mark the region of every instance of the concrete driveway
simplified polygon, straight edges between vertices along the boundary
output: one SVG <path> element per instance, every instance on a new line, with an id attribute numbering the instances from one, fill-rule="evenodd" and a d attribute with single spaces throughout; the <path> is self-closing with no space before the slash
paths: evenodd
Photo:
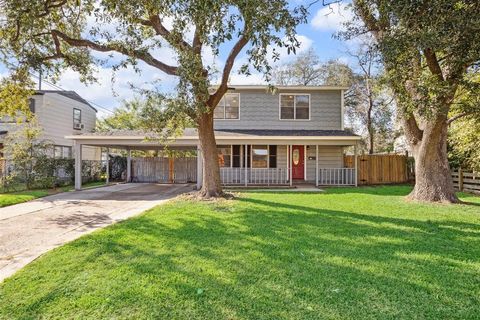
<path id="1" fill-rule="evenodd" d="M 63 193 L 8 207 L 0 208 L 0 282 L 50 249 L 60 246 L 87 233 L 140 213 L 166 201 L 182 193 L 192 191 L 193 185 L 130 184 L 121 184 L 112 186 L 80 191 Z"/>

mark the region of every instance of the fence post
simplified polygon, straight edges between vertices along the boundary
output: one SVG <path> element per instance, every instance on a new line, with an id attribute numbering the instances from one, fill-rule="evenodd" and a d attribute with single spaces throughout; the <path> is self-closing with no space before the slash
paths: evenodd
<path id="1" fill-rule="evenodd" d="M 355 177 L 355 185 L 357 188 L 358 184 L 358 174 L 359 176 L 358 164 L 357 145 L 359 144 L 355 143 L 354 148 L 354 159 Z"/>
<path id="2" fill-rule="evenodd" d="M 458 185 L 459 183 L 459 191 L 463 191 L 464 187 L 463 189 L 464 176 L 463 178 L 463 172 L 462 168 L 459 168 L 458 172 L 459 180 Z"/>

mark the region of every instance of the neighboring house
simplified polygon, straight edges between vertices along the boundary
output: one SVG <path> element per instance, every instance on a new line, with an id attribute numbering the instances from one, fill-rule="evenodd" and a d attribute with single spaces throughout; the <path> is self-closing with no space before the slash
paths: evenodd
<path id="1" fill-rule="evenodd" d="M 344 91 L 348 88 L 342 87 L 312 86 L 279 86 L 275 94 L 269 93 L 266 86 L 232 86 L 215 110 L 215 129 L 222 183 L 226 185 L 290 185 L 299 184 L 326 185 L 356 185 L 355 168 L 344 168 L 343 156 L 345 147 L 356 146 L 361 137 L 344 130 Z M 164 166 L 159 159 L 157 165 L 142 163 L 142 159 L 129 160 L 127 168 L 127 181 L 144 181 L 175 182 L 196 181 L 201 186 L 201 157 L 196 157 L 197 166 L 186 165 L 181 160 Z M 154 140 L 145 140 L 145 132 L 117 131 L 108 133 L 85 134 L 68 137 L 76 141 L 79 150 L 84 146 L 124 147 L 128 150 L 143 149 L 161 149 L 163 146 Z M 169 149 L 196 149 L 200 155 L 198 136 L 196 129 L 186 129 L 183 135 L 169 141 Z M 196 174 L 187 174 L 185 170 L 191 171 L 196 170 Z M 81 187 L 77 178 L 77 188 Z"/>
<path id="2" fill-rule="evenodd" d="M 43 133 L 39 139 L 47 141 L 52 147 L 51 155 L 56 158 L 73 158 L 73 140 L 64 138 L 67 136 L 92 132 L 96 124 L 96 116 L 97 110 L 74 91 L 37 90 L 30 100 L 30 110 L 34 115 Z M 0 148 L 3 149 L 6 137 L 8 133 L 19 129 L 21 125 L 7 118 L 0 119 Z M 101 153 L 99 148 L 89 147 L 85 147 L 83 158 L 87 160 L 100 160 Z M 8 158 L 8 155 L 3 154 L 0 156 Z"/>

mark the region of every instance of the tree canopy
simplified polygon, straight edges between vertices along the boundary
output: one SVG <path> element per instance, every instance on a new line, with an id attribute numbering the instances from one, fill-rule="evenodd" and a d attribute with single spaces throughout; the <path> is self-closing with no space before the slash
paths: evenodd
<path id="1" fill-rule="evenodd" d="M 419 1 L 399 0 L 395 1 L 383 0 L 353 0 L 353 7 L 356 18 L 342 35 L 347 39 L 368 33 L 374 38 L 388 77 L 388 83 L 395 95 L 398 110 L 406 137 L 416 161 L 416 184 L 410 198 L 417 200 L 457 202 L 450 173 L 447 155 L 447 134 L 450 112 L 460 86 L 473 89 L 472 83 L 467 76 L 469 70 L 476 68 L 480 60 L 480 3 L 475 1 L 425 0 Z"/>
<path id="2" fill-rule="evenodd" d="M 263 1 L 185 0 L 142 0 L 136 1 L 98 0 L 31 0 L 26 7 L 22 0 L 2 0 L 3 16 L 0 27 L 0 60 L 9 65 L 13 72 L 41 68 L 48 77 L 57 79 L 63 70 L 69 68 L 79 73 L 83 82 L 95 81 L 95 66 L 102 64 L 114 69 L 131 66 L 139 72 L 147 72 L 147 65 L 177 79 L 176 91 L 180 100 L 174 104 L 169 99 L 165 104 L 166 115 L 176 119 L 188 117 L 198 130 L 204 165 L 203 176 L 202 195 L 215 196 L 221 194 L 221 188 L 213 125 L 213 110 L 228 89 L 228 82 L 235 63 L 241 52 L 245 52 L 245 63 L 237 68 L 241 73 L 249 74 L 252 68 L 263 73 L 268 79 L 271 71 L 270 59 L 278 59 L 279 54 L 274 47 L 286 47 L 288 52 L 294 52 L 298 44 L 295 28 L 300 23 L 305 21 L 307 12 L 305 6 L 291 7 L 286 0 Z M 223 67 L 217 68 L 216 64 L 207 59 L 209 55 L 220 59 L 220 47 L 229 52 L 224 59 Z M 209 92 L 213 79 L 219 79 L 219 85 Z M 158 125 L 178 123 L 175 121 L 160 121 Z M 151 97 L 157 92 L 153 90 L 147 94 Z"/>

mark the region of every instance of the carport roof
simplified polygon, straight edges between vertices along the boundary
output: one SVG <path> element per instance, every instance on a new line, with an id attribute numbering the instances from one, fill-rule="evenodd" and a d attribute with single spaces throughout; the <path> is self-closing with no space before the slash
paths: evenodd
<path id="1" fill-rule="evenodd" d="M 236 130 L 232 129 L 215 130 L 216 141 L 218 145 L 240 144 L 275 144 L 279 145 L 294 144 L 304 144 L 331 145 L 344 146 L 353 145 L 362 138 L 345 130 L 271 130 L 249 129 Z M 199 141 L 197 129 L 191 128 L 186 128 L 181 136 L 166 138 L 148 132 L 137 130 L 118 130 L 107 132 L 87 133 L 65 137 L 84 145 L 117 147 L 138 148 L 160 148 L 166 145 L 173 146 L 199 146 Z"/>
<path id="2" fill-rule="evenodd" d="M 292 130 L 278 129 L 274 130 L 260 129 L 218 129 L 214 131 L 216 136 L 227 137 L 283 137 L 337 137 L 352 138 L 356 139 L 361 137 L 346 130 Z M 139 130 L 113 130 L 108 132 L 103 132 L 85 133 L 73 136 L 68 136 L 67 138 L 75 140 L 80 140 L 86 138 L 109 138 L 107 137 L 155 138 L 155 136 L 147 132 Z M 192 128 L 186 128 L 181 136 L 176 138 L 194 138 L 198 137 L 198 133 L 196 129 Z"/>

